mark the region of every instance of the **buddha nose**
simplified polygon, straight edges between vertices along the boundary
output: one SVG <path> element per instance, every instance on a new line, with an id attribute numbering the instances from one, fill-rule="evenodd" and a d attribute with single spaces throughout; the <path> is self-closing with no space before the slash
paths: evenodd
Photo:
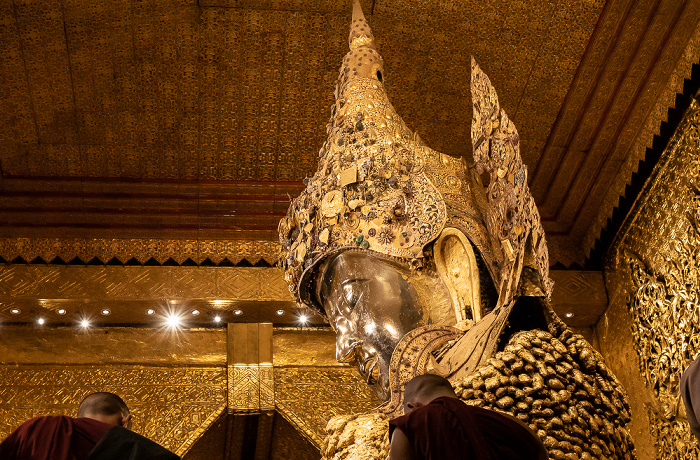
<path id="1" fill-rule="evenodd" d="M 346 318 L 342 317 L 337 319 L 335 323 L 336 335 L 336 361 L 343 363 L 350 363 L 355 359 L 356 351 L 361 348 L 362 342 L 356 335 L 351 323 Z"/>

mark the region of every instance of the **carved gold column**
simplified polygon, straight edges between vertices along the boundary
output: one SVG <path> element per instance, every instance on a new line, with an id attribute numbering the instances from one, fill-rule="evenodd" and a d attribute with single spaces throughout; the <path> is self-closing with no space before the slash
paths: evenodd
<path id="1" fill-rule="evenodd" d="M 227 364 L 228 386 L 228 413 L 244 413 L 270 411 L 275 410 L 272 356 L 272 323 L 233 323 L 228 325 L 228 360 Z"/>

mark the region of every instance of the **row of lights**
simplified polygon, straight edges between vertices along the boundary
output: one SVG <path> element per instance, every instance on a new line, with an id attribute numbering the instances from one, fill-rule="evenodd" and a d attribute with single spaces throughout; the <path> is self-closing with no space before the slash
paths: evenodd
<path id="1" fill-rule="evenodd" d="M 175 314 L 168 314 L 166 317 L 166 324 L 172 328 L 176 328 L 180 326 L 182 321 L 182 316 Z M 307 323 L 309 319 L 306 314 L 301 314 L 298 318 L 299 323 Z M 90 322 L 86 319 L 82 319 L 79 324 L 85 328 L 90 327 Z M 150 316 L 156 314 L 156 310 L 150 308 L 146 310 L 146 314 Z M 17 315 L 21 313 L 21 310 L 17 308 L 11 308 L 10 313 Z M 107 316 L 111 314 L 111 310 L 107 309 L 104 309 L 100 312 L 103 316 Z M 239 309 L 235 309 L 232 313 L 236 316 L 241 316 L 244 312 Z M 222 319 L 220 315 L 215 315 L 212 320 L 216 323 L 220 323 Z M 275 312 L 277 316 L 282 316 L 287 312 L 283 309 L 279 309 Z M 44 318 L 40 317 L 35 321 L 40 325 L 44 325 L 46 321 Z M 192 316 L 196 316 L 200 315 L 200 310 L 195 309 L 190 312 Z M 63 308 L 57 310 L 57 314 L 64 315 L 68 312 Z"/>

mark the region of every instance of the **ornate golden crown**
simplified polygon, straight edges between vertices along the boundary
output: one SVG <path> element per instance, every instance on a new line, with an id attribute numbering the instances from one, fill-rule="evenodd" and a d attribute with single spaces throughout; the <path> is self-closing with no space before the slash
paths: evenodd
<path id="1" fill-rule="evenodd" d="M 299 301 L 324 313 L 313 296 L 314 290 L 310 286 L 320 262 L 330 255 L 349 249 L 362 249 L 398 259 L 412 266 L 420 265 L 425 246 L 434 241 L 446 226 L 459 228 L 480 252 L 497 286 L 518 266 L 517 255 L 525 252 L 525 241 L 532 229 L 542 234 L 535 245 L 544 244 L 544 235 L 539 225 L 539 218 L 525 181 L 525 174 L 517 148 L 517 131 L 508 131 L 506 140 L 511 150 L 503 150 L 503 159 L 492 162 L 483 146 L 500 143 L 498 126 L 491 119 L 499 116 L 498 101 L 490 97 L 488 78 L 473 64 L 473 81 L 486 82 L 485 97 L 479 100 L 481 112 L 475 114 L 472 136 L 475 146 L 476 170 L 460 160 L 429 149 L 405 124 L 389 101 L 383 85 L 383 60 L 375 49 L 373 36 L 357 0 L 353 7 L 353 19 L 349 39 L 350 50 L 343 60 L 335 92 L 336 99 L 327 128 L 328 137 L 319 153 L 318 169 L 313 177 L 305 181 L 306 189 L 291 203 L 287 215 L 279 223 L 280 241 L 283 247 L 280 263 L 292 293 Z M 526 203 L 526 213 L 504 209 L 502 196 L 487 200 L 488 191 L 525 196 L 516 205 Z M 493 173 L 486 195 L 477 173 Z M 491 132 L 473 131 L 483 126 L 487 115 Z M 542 284 L 547 286 L 547 263 L 544 259 Z M 497 169 L 500 164 L 509 169 Z"/>

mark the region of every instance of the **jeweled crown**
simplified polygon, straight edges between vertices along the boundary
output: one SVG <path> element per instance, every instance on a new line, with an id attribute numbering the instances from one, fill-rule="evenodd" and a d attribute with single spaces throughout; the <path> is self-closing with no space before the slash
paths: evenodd
<path id="1" fill-rule="evenodd" d="M 344 57 L 335 92 L 336 99 L 327 128 L 328 137 L 320 151 L 317 171 L 306 183 L 306 189 L 291 202 L 287 215 L 279 222 L 280 241 L 283 247 L 280 262 L 291 291 L 298 301 L 323 312 L 310 285 L 320 263 L 330 255 L 349 249 L 364 249 L 414 265 L 419 265 L 426 247 L 438 237 L 445 226 L 456 227 L 466 235 L 482 256 L 496 284 L 500 282 L 508 256 L 501 247 L 502 241 L 490 234 L 487 225 L 489 203 L 475 169 L 463 160 L 439 153 L 429 148 L 406 125 L 389 101 L 384 86 L 383 60 L 375 48 L 373 35 L 357 0 L 355 0 L 349 42 L 350 51 Z"/>

